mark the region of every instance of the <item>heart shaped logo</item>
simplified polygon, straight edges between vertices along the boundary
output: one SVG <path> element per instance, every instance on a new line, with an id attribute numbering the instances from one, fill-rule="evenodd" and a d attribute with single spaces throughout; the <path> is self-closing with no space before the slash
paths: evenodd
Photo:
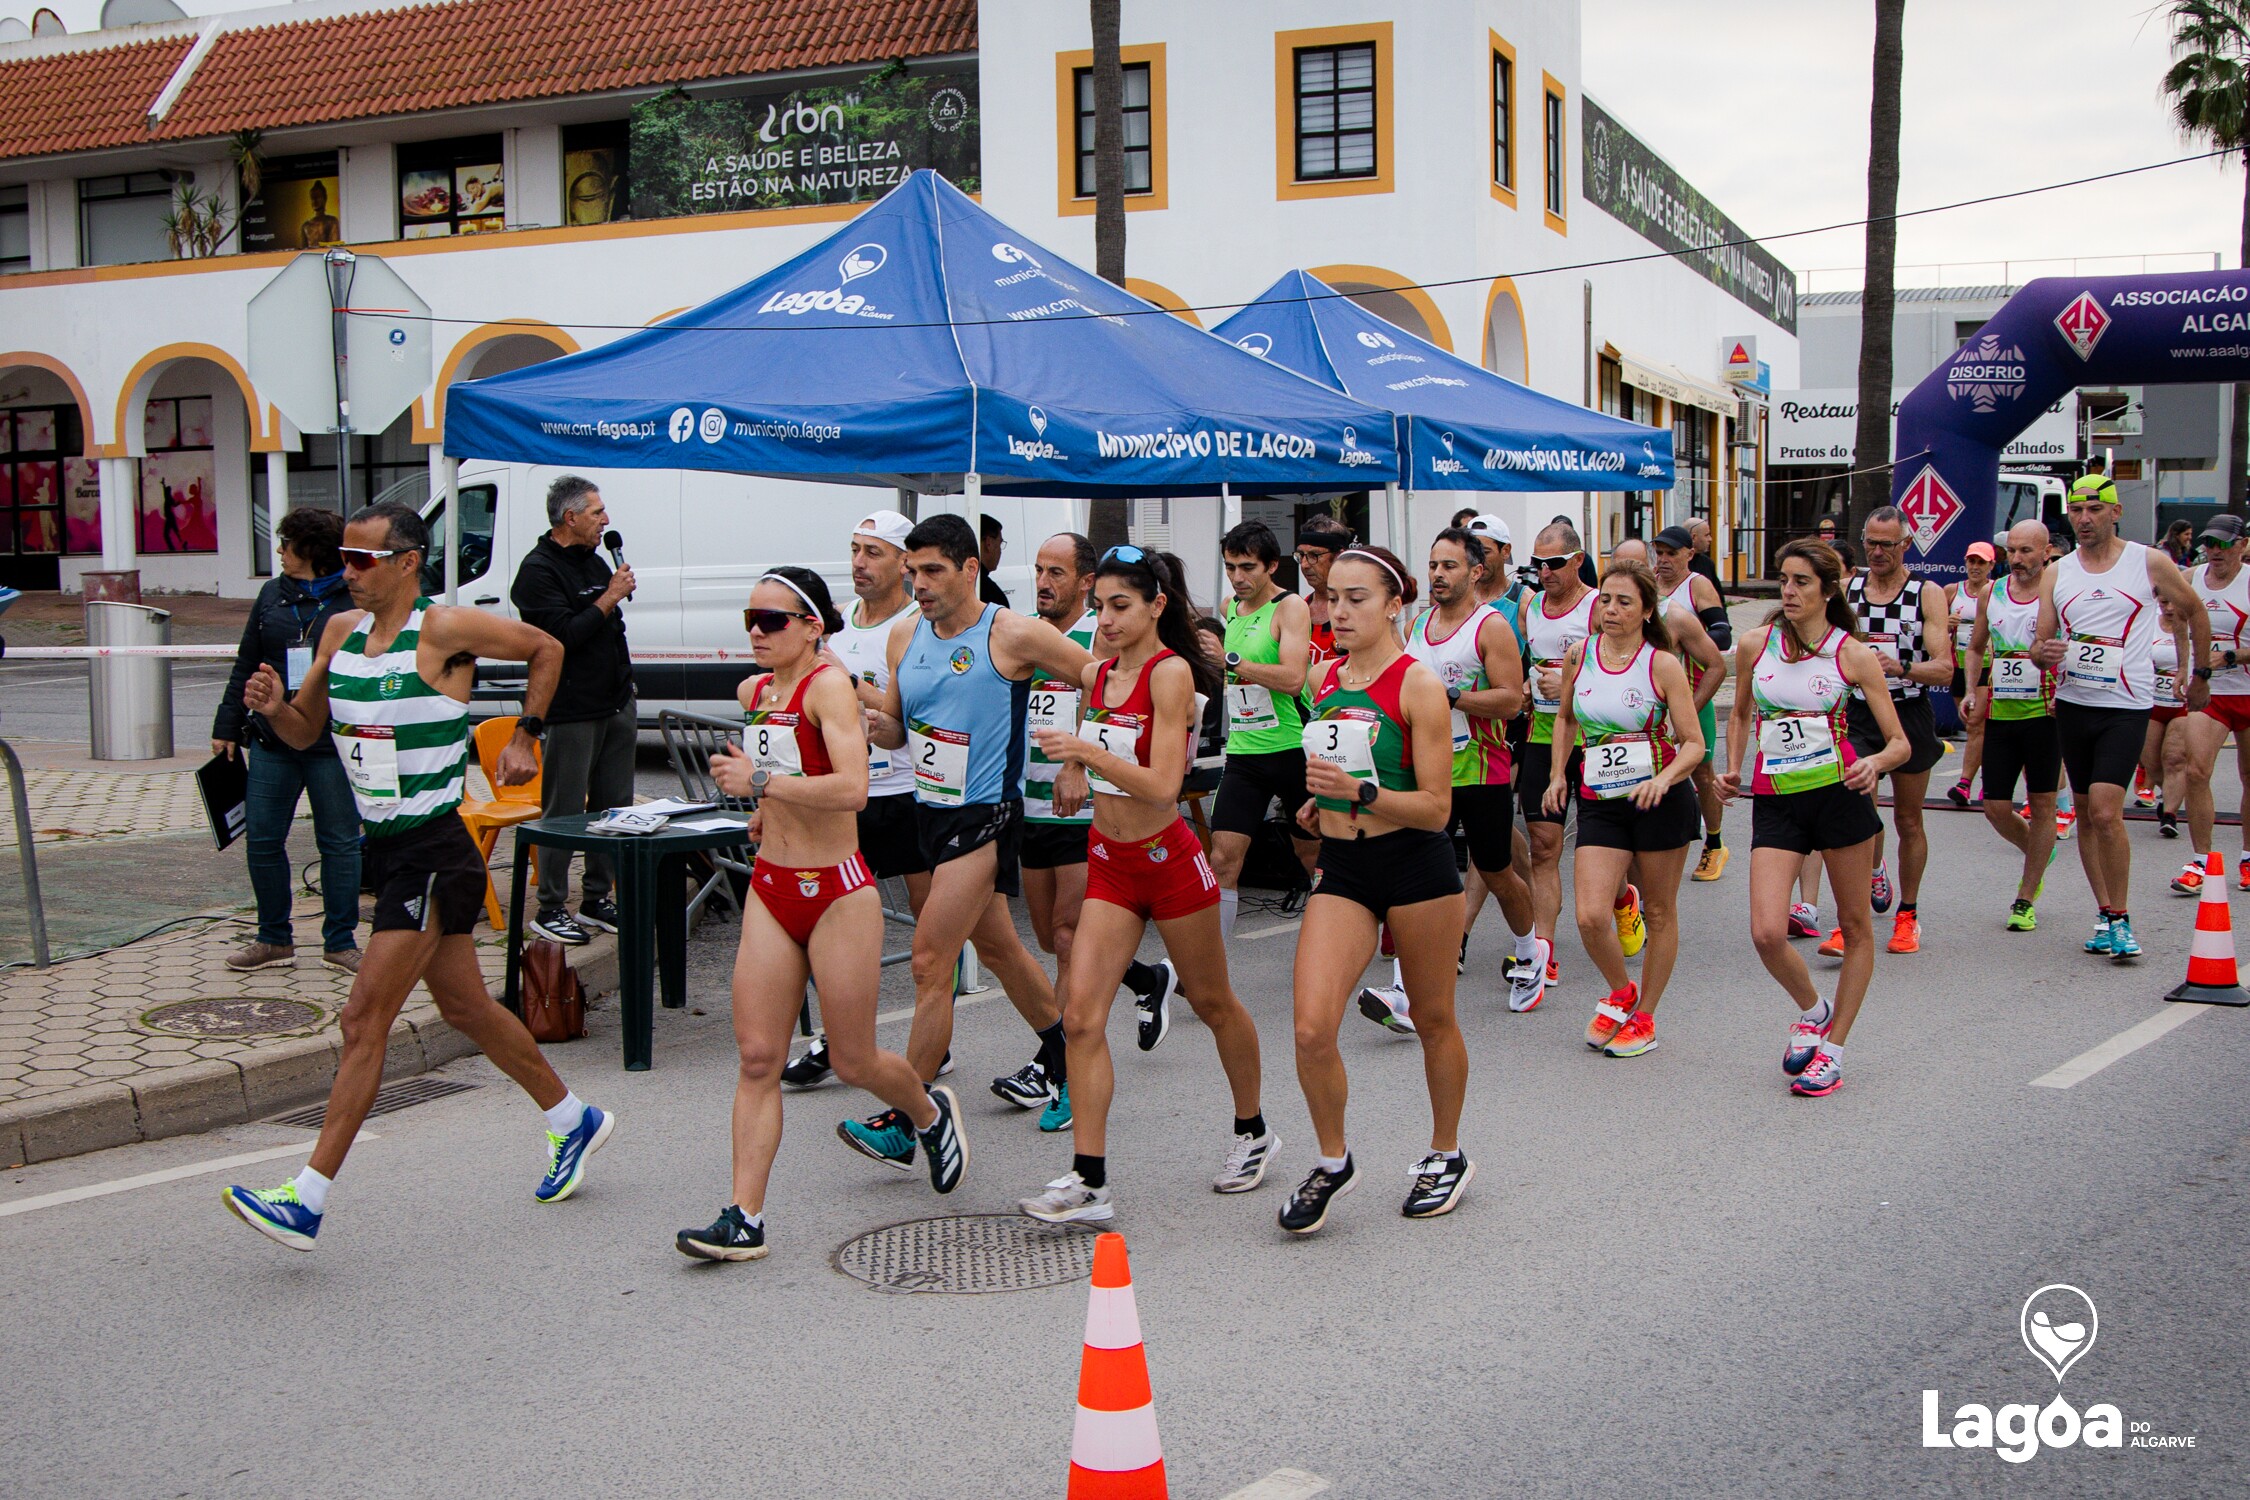
<path id="1" fill-rule="evenodd" d="M 1261 359 L 1268 357 L 1272 347 L 1272 338 L 1263 332 L 1253 332 L 1238 340 L 1236 345 L 1249 353 Z"/>
<path id="2" fill-rule="evenodd" d="M 882 267 L 887 259 L 887 251 L 879 244 L 867 243 L 852 248 L 838 265 L 842 283 L 847 283 L 873 273 Z"/>
<path id="3" fill-rule="evenodd" d="M 1442 443 L 1449 455 L 1454 451 L 1455 441 L 1455 435 L 1450 432 L 1443 432 L 1441 436 Z"/>
<path id="4" fill-rule="evenodd" d="M 1043 437 L 1048 425 L 1048 419 L 1041 408 L 1034 406 L 1029 409 L 1028 416 L 1036 434 Z"/>
<path id="5" fill-rule="evenodd" d="M 2026 1300 L 2019 1321 L 2024 1344 L 2061 1382 L 2068 1369 L 2092 1348 L 2098 1333 L 2098 1313 L 2089 1296 L 2076 1286 L 2058 1283 L 2040 1287 Z"/>

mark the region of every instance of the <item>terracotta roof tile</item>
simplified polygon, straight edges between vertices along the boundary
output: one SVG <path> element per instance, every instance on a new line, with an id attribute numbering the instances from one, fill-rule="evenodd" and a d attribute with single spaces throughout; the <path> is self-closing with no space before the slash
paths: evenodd
<path id="1" fill-rule="evenodd" d="M 724 0 L 453 0 L 414 8 L 271 25 L 221 34 L 156 137 L 174 139 L 837 65 L 975 51 L 976 0 L 772 0 L 756 5 Z"/>
<path id="2" fill-rule="evenodd" d="M 16 60 L 0 60 L 0 145 L 0 159 L 144 143 L 148 138 L 146 112 L 193 43 L 190 37 L 176 36 L 144 42 Z"/>

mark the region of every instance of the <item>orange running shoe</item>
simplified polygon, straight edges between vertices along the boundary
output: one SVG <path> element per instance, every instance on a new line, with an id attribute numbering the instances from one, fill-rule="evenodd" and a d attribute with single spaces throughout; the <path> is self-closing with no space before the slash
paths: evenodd
<path id="1" fill-rule="evenodd" d="M 1637 984 L 1630 981 L 1623 989 L 1611 992 L 1598 1006 L 1586 1032 L 1586 1044 L 1590 1049 L 1600 1050 L 1626 1029 L 1633 1016 L 1638 997 Z"/>
<path id="2" fill-rule="evenodd" d="M 1887 945 L 1887 951 L 1896 954 L 1917 953 L 1921 949 L 1918 915 L 1914 912 L 1901 909 L 1895 916 L 1892 935 Z"/>
<path id="3" fill-rule="evenodd" d="M 1840 928 L 1833 931 L 1817 950 L 1820 956 L 1839 958 L 1843 956 L 1845 945 L 1843 935 Z"/>
<path id="4" fill-rule="evenodd" d="M 1655 1037 L 1653 1015 L 1636 1012 L 1604 1049 L 1605 1055 L 1615 1058 L 1627 1058 L 1642 1055 L 1657 1048 L 1658 1043 Z"/>

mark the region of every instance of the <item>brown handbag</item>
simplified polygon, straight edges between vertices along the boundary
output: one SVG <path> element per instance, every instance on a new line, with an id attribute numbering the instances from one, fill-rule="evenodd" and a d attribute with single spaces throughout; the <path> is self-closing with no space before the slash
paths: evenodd
<path id="1" fill-rule="evenodd" d="M 533 1038 L 540 1043 L 565 1042 L 586 1036 L 584 988 L 561 945 L 549 940 L 535 940 L 525 945 L 522 963 L 521 999 L 523 1019 Z"/>

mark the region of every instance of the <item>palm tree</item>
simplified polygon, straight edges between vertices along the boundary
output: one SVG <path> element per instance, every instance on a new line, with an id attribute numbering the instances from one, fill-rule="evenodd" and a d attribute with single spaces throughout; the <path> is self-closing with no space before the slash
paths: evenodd
<path id="1" fill-rule="evenodd" d="M 2223 152 L 2240 153 L 2246 172 L 2238 264 L 2250 269 L 2250 0 L 2175 0 L 2170 9 L 2173 63 L 2161 82 L 2174 122 L 2187 137 Z M 2227 507 L 2238 515 L 2246 512 L 2246 488 L 2250 488 L 2250 382 L 2233 385 L 2227 480 Z"/>
<path id="2" fill-rule="evenodd" d="M 1895 291 L 1896 216 L 1899 179 L 1904 0 L 1875 0 L 1875 31 L 1869 149 L 1856 442 L 1845 532 L 1857 538 L 1869 513 L 1890 501 L 1890 429 Z"/>
<path id="3" fill-rule="evenodd" d="M 1125 281 L 1126 216 L 1124 204 L 1123 73 L 1121 58 L 1121 0 L 1090 0 L 1093 57 L 1096 274 L 1120 287 Z M 1128 540 L 1127 501 L 1098 499 L 1091 501 L 1087 533 L 1099 550 Z"/>

